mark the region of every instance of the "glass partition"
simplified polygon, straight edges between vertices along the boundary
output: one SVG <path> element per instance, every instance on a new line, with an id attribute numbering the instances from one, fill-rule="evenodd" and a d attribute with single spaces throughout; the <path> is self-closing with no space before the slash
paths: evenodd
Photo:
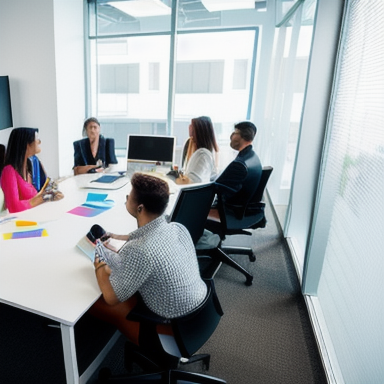
<path id="1" fill-rule="evenodd" d="M 297 147 L 300 133 L 300 128 L 307 76 L 309 59 L 311 51 L 313 26 L 315 13 L 315 1 L 306 1 L 284 25 L 275 29 L 271 65 L 268 77 L 268 88 L 266 92 L 266 105 L 264 116 L 263 126 L 266 130 L 261 137 L 262 142 L 259 144 L 261 155 L 265 162 L 274 167 L 273 174 L 268 184 L 268 188 L 282 226 L 284 225 L 286 212 L 289 200 L 292 177 L 294 170 Z"/>
<path id="2" fill-rule="evenodd" d="M 176 152 L 179 153 L 188 133 L 188 128 L 191 118 L 207 114 L 212 118 L 220 147 L 219 166 L 221 169 L 237 154 L 229 148 L 229 137 L 234 124 L 242 120 L 252 120 L 259 129 L 254 145 L 263 163 L 275 167 L 267 188 L 283 224 L 289 197 L 298 141 L 311 45 L 316 0 L 291 2 L 241 1 L 234 2 L 205 0 L 145 0 L 151 5 L 142 10 L 129 8 L 134 3 L 145 3 L 140 1 L 125 1 L 89 0 L 88 114 L 99 116 L 104 134 L 115 138 L 116 148 L 124 155 L 127 133 L 164 134 L 176 136 Z M 276 15 L 284 11 L 284 26 L 276 27 Z M 287 4 L 295 8 L 295 13 L 289 12 Z"/>
<path id="3" fill-rule="evenodd" d="M 114 137 L 118 153 L 124 154 L 127 133 L 154 134 L 169 134 L 177 137 L 176 148 L 178 153 L 188 135 L 188 128 L 191 118 L 206 115 L 212 118 L 221 150 L 219 160 L 221 168 L 234 156 L 229 146 L 229 135 L 233 128 L 233 123 L 250 118 L 253 94 L 259 30 L 257 24 L 265 10 L 265 5 L 256 7 L 252 1 L 252 9 L 235 9 L 211 10 L 211 0 L 195 1 L 110 1 L 89 1 L 89 32 L 88 41 L 89 51 L 88 64 L 89 114 L 99 116 L 104 136 Z M 140 8 L 140 3 L 148 5 Z"/>

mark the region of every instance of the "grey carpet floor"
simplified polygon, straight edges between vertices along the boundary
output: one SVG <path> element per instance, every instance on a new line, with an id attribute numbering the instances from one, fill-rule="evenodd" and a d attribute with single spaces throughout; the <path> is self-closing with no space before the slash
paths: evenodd
<path id="1" fill-rule="evenodd" d="M 300 287 L 290 255 L 279 226 L 271 209 L 267 207 L 267 227 L 253 231 L 252 236 L 231 236 L 226 242 L 231 245 L 251 243 L 257 257 L 255 262 L 250 262 L 246 256 L 233 256 L 240 264 L 253 274 L 254 278 L 252 286 L 246 286 L 244 275 L 223 264 L 215 277 L 216 290 L 224 311 L 224 315 L 217 329 L 210 339 L 199 352 L 211 354 L 211 364 L 208 374 L 224 379 L 230 384 L 326 384 L 327 382 Z M 113 374 L 124 374 L 123 353 L 124 338 L 121 338 L 100 366 L 110 368 Z M 194 372 L 202 372 L 198 362 L 187 368 Z M 96 384 L 98 376 L 94 375 L 86 384 Z"/>

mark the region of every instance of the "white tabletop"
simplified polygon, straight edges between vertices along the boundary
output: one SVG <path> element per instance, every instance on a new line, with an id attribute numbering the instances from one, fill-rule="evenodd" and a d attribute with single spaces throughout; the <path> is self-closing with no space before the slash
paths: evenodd
<path id="1" fill-rule="evenodd" d="M 95 276 L 93 262 L 75 245 L 87 233 L 93 224 L 100 224 L 105 230 L 118 234 L 127 234 L 137 228 L 136 220 L 126 211 L 125 202 L 131 187 L 129 182 L 116 190 L 89 189 L 89 181 L 99 177 L 99 174 L 87 174 L 67 178 L 59 183 L 59 188 L 64 194 L 64 199 L 56 202 L 48 202 L 23 212 L 7 215 L 16 216 L 17 220 L 25 220 L 38 222 L 38 228 L 45 228 L 49 236 L 21 239 L 3 240 L 3 233 L 14 232 L 23 228 L 16 227 L 15 220 L 0 224 L 0 302 L 8 304 L 55 320 L 72 327 L 78 320 L 98 298 L 101 293 Z M 94 217 L 81 217 L 67 212 L 85 203 L 88 193 L 107 194 L 115 203 L 114 207 Z M 170 183 L 173 185 L 168 212 L 171 210 L 179 189 L 176 184 Z"/>
<path id="2" fill-rule="evenodd" d="M 39 224 L 38 228 L 45 228 L 48 233 L 48 237 L 4 240 L 2 234 L 17 230 L 14 220 L 0 225 L 0 301 L 8 304 L 58 321 L 67 325 L 74 325 L 78 320 L 100 295 L 100 291 L 95 276 L 93 265 L 89 258 L 76 247 L 76 243 L 87 233 L 93 224 L 99 224 L 109 231 L 120 234 L 128 233 L 137 228 L 136 220 L 129 215 L 125 208 L 125 198 L 130 189 L 130 183 L 119 189 L 106 191 L 100 190 L 81 189 L 94 175 L 81 175 L 66 179 L 59 184 L 59 189 L 66 195 L 62 201 L 44 203 L 39 206 L 26 211 L 10 215 L 20 220 L 28 220 L 35 221 Z M 108 198 L 115 201 L 114 207 L 94 217 L 87 218 L 68 213 L 68 211 L 84 203 L 88 193 L 108 193 Z"/>

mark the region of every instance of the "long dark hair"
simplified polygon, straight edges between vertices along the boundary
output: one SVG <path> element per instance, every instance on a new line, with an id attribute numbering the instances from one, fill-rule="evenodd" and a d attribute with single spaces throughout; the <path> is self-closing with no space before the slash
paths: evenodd
<path id="1" fill-rule="evenodd" d="M 204 116 L 194 118 L 191 120 L 193 128 L 193 138 L 196 144 L 197 149 L 201 148 L 205 148 L 210 151 L 214 151 L 218 152 L 219 148 L 216 141 L 215 134 L 212 122 L 210 117 Z"/>
<path id="2" fill-rule="evenodd" d="M 35 141 L 38 130 L 37 128 L 29 128 L 21 127 L 19 128 L 14 128 L 11 132 L 8 142 L 6 152 L 5 165 L 11 165 L 23 178 L 23 164 L 28 144 L 31 144 Z"/>

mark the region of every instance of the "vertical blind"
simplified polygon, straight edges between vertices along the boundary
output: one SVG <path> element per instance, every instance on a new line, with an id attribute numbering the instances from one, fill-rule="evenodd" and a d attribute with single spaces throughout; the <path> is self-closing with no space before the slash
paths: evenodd
<path id="1" fill-rule="evenodd" d="M 383 352 L 384 338 L 384 235 L 384 48 L 384 2 L 380 0 L 351 0 L 346 3 L 345 15 L 327 131 L 326 143 L 323 158 L 315 221 L 304 290 L 316 296 L 325 320 L 325 325 L 330 336 L 344 382 L 349 384 L 382 383 L 384 376 Z M 319 263 L 311 263 L 311 259 L 322 259 L 321 272 L 314 273 L 310 268 L 319 268 Z M 310 281 L 314 276 L 320 276 L 316 281 Z"/>

